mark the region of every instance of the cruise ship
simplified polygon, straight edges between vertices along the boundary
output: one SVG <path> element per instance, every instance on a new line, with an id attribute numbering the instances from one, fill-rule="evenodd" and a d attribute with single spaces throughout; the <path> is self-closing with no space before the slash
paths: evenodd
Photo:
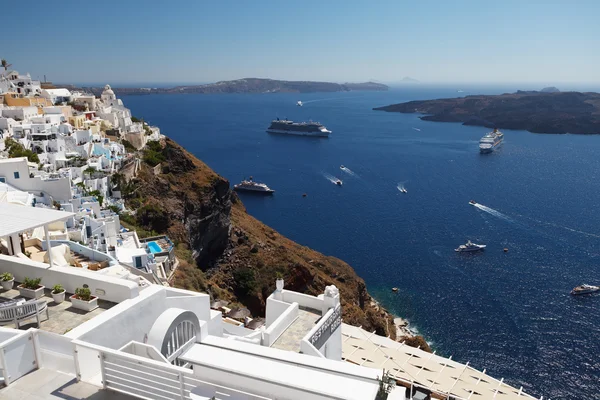
<path id="1" fill-rule="evenodd" d="M 269 133 L 296 135 L 306 136 L 327 137 L 331 134 L 331 131 L 326 129 L 323 125 L 317 122 L 295 122 L 286 119 L 282 120 L 279 119 L 273 120 L 267 131 Z"/>
<path id="2" fill-rule="evenodd" d="M 274 193 L 274 190 L 270 189 L 266 184 L 262 183 L 254 182 L 252 177 L 250 177 L 249 180 L 243 180 L 241 183 L 234 185 L 234 190 L 239 191 L 246 191 L 259 193 L 270 194 Z"/>
<path id="3" fill-rule="evenodd" d="M 496 129 L 492 130 L 494 131 L 488 133 L 480 139 L 479 145 L 480 153 L 491 153 L 498 146 L 502 143 L 504 137 L 503 133 Z"/>

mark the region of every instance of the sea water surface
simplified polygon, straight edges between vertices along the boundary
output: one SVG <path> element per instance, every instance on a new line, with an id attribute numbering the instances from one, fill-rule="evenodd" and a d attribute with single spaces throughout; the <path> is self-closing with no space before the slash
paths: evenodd
<path id="1" fill-rule="evenodd" d="M 174 95 L 125 96 L 123 100 L 135 116 L 145 118 L 233 183 L 251 176 L 276 190 L 274 197 L 240 196 L 248 210 L 254 216 L 295 241 L 348 262 L 367 283 L 370 293 L 393 313 L 407 318 L 440 354 L 471 365 L 539 397 L 550 398 L 599 398 L 600 380 L 600 295 L 572 297 L 569 290 L 581 283 L 600 284 L 600 136 L 534 134 L 523 131 L 505 131 L 505 143 L 493 154 L 479 155 L 478 141 L 489 129 L 450 123 L 425 122 L 413 115 L 372 111 L 373 107 L 417 99 L 463 96 L 471 92 L 491 94 L 512 91 L 517 88 L 463 88 L 466 93 L 457 93 L 457 88 L 414 86 L 379 92 L 288 94 Z M 273 135 L 264 133 L 272 118 L 320 121 L 334 133 L 326 139 Z M 488 245 L 484 253 L 470 255 L 456 254 L 453 249 L 468 239 Z M 344 180 L 341 188 L 332 183 L 333 177 Z M 475 207 L 468 204 L 471 198 L 484 206 Z"/>

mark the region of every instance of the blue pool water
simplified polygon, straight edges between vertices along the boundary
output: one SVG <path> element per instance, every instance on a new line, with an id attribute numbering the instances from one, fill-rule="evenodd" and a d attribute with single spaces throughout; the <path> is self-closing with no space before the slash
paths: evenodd
<path id="1" fill-rule="evenodd" d="M 251 175 L 276 190 L 274 197 L 241 196 L 248 212 L 297 242 L 349 262 L 366 282 L 370 291 L 386 308 L 405 318 L 429 340 L 438 353 L 472 365 L 531 393 L 546 398 L 597 398 L 600 376 L 600 295 L 573 297 L 568 292 L 579 283 L 600 283 L 600 186 L 600 136 L 544 135 L 505 130 L 505 142 L 497 152 L 483 156 L 478 153 L 478 140 L 488 129 L 457 124 L 420 121 L 419 116 L 372 111 L 373 107 L 416 99 L 457 96 L 456 88 L 418 86 L 378 93 L 125 96 L 124 101 L 136 116 L 150 121 L 233 183 Z M 274 117 L 320 121 L 334 133 L 327 139 L 269 135 L 264 131 Z M 483 254 L 458 255 L 452 250 L 468 239 L 489 245 Z M 491 94 L 530 88 L 461 88 L 466 91 Z M 343 188 L 330 183 L 331 175 L 344 180 Z M 472 198 L 486 207 L 476 208 L 467 204 Z M 408 190 L 407 194 L 399 193 L 399 184 Z M 399 287 L 399 293 L 391 293 L 391 287 Z M 296 107 L 297 100 L 305 102 L 303 107 Z M 339 170 L 342 163 L 349 171 Z"/>
<path id="2" fill-rule="evenodd" d="M 150 250 L 153 254 L 162 252 L 163 251 L 159 245 L 155 242 L 148 242 L 148 246 Z"/>

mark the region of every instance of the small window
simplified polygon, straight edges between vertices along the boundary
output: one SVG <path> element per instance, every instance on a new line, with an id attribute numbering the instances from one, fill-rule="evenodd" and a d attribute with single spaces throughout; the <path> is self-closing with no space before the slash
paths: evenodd
<path id="1" fill-rule="evenodd" d="M 0 183 L 6 183 L 6 178 L 4 177 L 0 177 Z"/>
<path id="2" fill-rule="evenodd" d="M 19 179 L 20 175 L 19 177 L 19 172 L 17 171 L 14 172 L 14 177 L 15 179 Z"/>

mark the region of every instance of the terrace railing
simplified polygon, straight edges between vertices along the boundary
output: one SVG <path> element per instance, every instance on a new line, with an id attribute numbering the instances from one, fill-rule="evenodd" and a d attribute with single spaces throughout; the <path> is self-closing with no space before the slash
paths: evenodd
<path id="1" fill-rule="evenodd" d="M 91 383 L 98 383 L 97 379 L 100 378 L 100 382 L 104 388 L 129 395 L 135 398 L 165 400 L 190 400 L 194 398 L 192 392 L 200 391 L 208 394 L 218 400 L 222 400 L 234 398 L 243 398 L 249 400 L 272 400 L 268 398 L 212 383 L 203 381 L 194 375 L 193 370 L 138 356 L 75 340 L 76 363 L 78 370 L 78 379 L 85 381 L 89 379 Z"/>
<path id="2" fill-rule="evenodd" d="M 36 351 L 34 345 L 33 331 L 22 331 L 14 330 L 15 334 L 9 338 L 0 343 L 0 372 L 3 378 L 4 385 L 7 386 L 24 375 L 38 368 L 38 363 Z"/>

